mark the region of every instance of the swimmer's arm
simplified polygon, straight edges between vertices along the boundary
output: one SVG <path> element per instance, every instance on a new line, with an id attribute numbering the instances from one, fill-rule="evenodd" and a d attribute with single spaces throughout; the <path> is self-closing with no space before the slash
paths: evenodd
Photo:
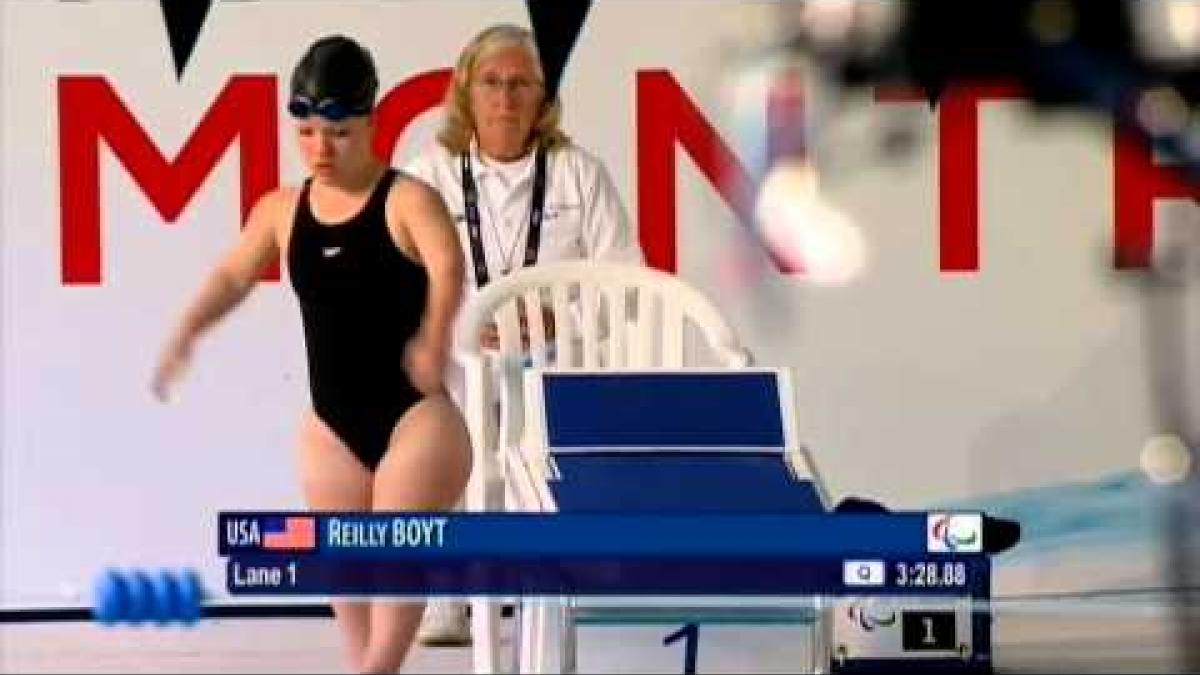
<path id="1" fill-rule="evenodd" d="M 236 244 L 210 273 L 184 314 L 175 337 L 184 341 L 191 341 L 214 325 L 247 296 L 268 266 L 279 258 L 279 249 L 277 232 L 281 214 L 286 210 L 287 202 L 284 191 L 276 190 L 264 196 L 256 203 Z"/>
<path id="2" fill-rule="evenodd" d="M 453 322 L 461 300 L 465 266 L 461 249 L 454 226 L 443 201 L 435 190 L 417 181 L 405 181 L 400 202 L 403 212 L 397 214 L 397 220 L 403 222 L 416 249 L 421 262 L 426 269 L 429 282 L 426 311 L 421 328 L 422 336 L 447 354 L 450 347 Z"/>

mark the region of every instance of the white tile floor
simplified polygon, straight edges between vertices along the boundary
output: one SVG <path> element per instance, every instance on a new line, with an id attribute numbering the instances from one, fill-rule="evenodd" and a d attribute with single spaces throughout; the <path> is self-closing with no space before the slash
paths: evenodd
<path id="1" fill-rule="evenodd" d="M 193 629 L 126 628 L 107 629 L 87 623 L 15 624 L 0 626 L 0 672 L 150 673 L 155 672 L 331 673 L 344 672 L 334 625 L 326 619 L 213 620 Z M 1014 613 L 996 617 L 994 654 L 997 672 L 1180 672 L 1170 624 L 1158 617 Z M 627 672 L 633 667 L 645 672 L 682 672 L 681 645 L 663 646 L 661 640 L 671 631 L 669 626 L 647 627 L 597 627 L 581 638 L 579 666 L 582 672 Z M 699 658 L 700 672 L 795 672 L 797 644 L 749 627 L 703 628 Z M 468 672 L 471 662 L 468 648 L 417 648 L 411 655 L 404 672 Z"/>

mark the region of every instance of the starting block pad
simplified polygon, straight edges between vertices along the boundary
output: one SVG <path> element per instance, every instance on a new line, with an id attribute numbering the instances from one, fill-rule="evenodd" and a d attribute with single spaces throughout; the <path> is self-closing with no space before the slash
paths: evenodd
<path id="1" fill-rule="evenodd" d="M 811 456 L 797 440 L 790 381 L 784 369 L 751 368 L 734 370 L 584 371 L 525 370 L 525 416 L 521 447 L 506 454 L 504 468 L 517 510 L 568 513 L 825 514 L 831 519 L 829 496 Z M 521 603 L 520 668 L 523 672 L 573 671 L 720 672 L 874 672 L 896 668 L 945 668 L 950 671 L 990 671 L 990 623 L 978 614 L 979 599 L 901 597 L 891 604 L 844 597 L 738 597 L 712 598 L 597 598 L 529 599 Z M 729 561 L 730 575 L 738 574 L 737 560 Z"/>

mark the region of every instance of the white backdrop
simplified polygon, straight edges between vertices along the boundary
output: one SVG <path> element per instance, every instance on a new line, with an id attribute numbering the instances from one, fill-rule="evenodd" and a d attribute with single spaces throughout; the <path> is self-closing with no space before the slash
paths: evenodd
<path id="1" fill-rule="evenodd" d="M 222 587 L 214 524 L 218 509 L 299 508 L 293 451 L 296 420 L 307 397 L 298 311 L 287 284 L 264 284 L 203 346 L 174 404 L 156 405 L 147 388 L 151 367 L 167 331 L 215 259 L 234 240 L 239 209 L 239 149 L 232 145 L 174 223 L 166 223 L 111 151 L 101 150 L 102 282 L 64 285 L 60 271 L 59 77 L 103 76 L 166 158 L 173 158 L 232 75 L 275 74 L 282 98 L 292 63 L 314 38 L 333 31 L 353 35 L 374 52 L 385 89 L 424 71 L 448 67 L 471 35 L 493 21 L 527 22 L 523 3 L 266 0 L 215 3 L 183 79 L 177 81 L 157 1 L 3 2 L 0 233 L 0 375 L 2 379 L 0 606 L 71 604 L 103 565 L 197 565 L 213 587 Z M 1111 131 L 1070 118 L 1034 125 L 1018 103 L 989 103 L 980 112 L 980 270 L 950 274 L 938 270 L 937 118 L 920 105 L 859 102 L 841 122 L 917 114 L 926 143 L 902 162 L 858 164 L 826 177 L 827 191 L 862 226 L 873 255 L 864 275 L 845 287 L 816 287 L 768 269 L 757 286 L 739 289 L 722 283 L 719 271 L 736 227 L 732 212 L 683 152 L 677 152 L 678 273 L 716 299 L 763 364 L 795 368 L 801 429 L 837 495 L 860 493 L 912 508 L 1031 487 L 1088 481 L 1134 468 L 1142 442 L 1154 432 L 1137 297 L 1111 268 L 1113 180 Z M 597 2 L 570 64 L 563 93 L 568 132 L 603 159 L 636 218 L 638 195 L 636 84 L 638 71 L 668 70 L 730 146 L 749 158 L 762 134 L 736 128 L 723 93 L 727 48 L 764 20 L 768 10 L 741 2 Z M 420 117 L 395 146 L 398 165 L 431 137 L 437 112 Z M 280 178 L 287 183 L 303 178 L 286 119 L 280 118 Z M 862 155 L 870 137 L 848 131 L 820 147 L 830 160 Z M 1190 218 L 1195 214 L 1163 201 L 1157 216 Z"/>

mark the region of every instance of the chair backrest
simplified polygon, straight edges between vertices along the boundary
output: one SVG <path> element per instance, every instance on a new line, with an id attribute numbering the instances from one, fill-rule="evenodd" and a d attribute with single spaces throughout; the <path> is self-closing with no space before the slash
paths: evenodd
<path id="1" fill-rule="evenodd" d="M 481 353 L 477 339 L 468 339 L 488 324 L 495 324 L 499 330 L 501 356 L 528 357 L 534 366 L 631 368 L 656 366 L 677 367 L 685 365 L 685 331 L 690 324 L 698 329 L 721 365 L 730 367 L 749 364 L 749 356 L 739 345 L 735 332 L 705 296 L 675 276 L 648 267 L 595 261 L 576 260 L 547 263 L 519 270 L 487 285 L 467 308 L 459 343 L 467 353 Z M 522 314 L 528 318 L 528 351 L 522 347 L 520 323 Z M 553 338 L 549 336 L 541 307 L 553 309 Z"/>
<path id="2" fill-rule="evenodd" d="M 700 512 L 823 512 L 829 508 L 828 492 L 809 454 L 798 441 L 789 370 L 776 368 L 611 370 L 595 371 L 534 369 L 525 372 L 526 416 L 522 441 L 510 456 L 529 477 L 524 501 L 556 510 L 638 510 Z"/>
<path id="3" fill-rule="evenodd" d="M 520 372 L 524 367 L 603 368 L 681 367 L 694 358 L 688 337 L 698 334 L 709 355 L 722 367 L 748 366 L 750 357 L 725 319 L 703 294 L 676 277 L 651 268 L 618 263 L 578 260 L 547 263 L 522 269 L 489 283 L 467 307 L 458 328 L 456 357 L 465 368 L 467 417 L 477 446 L 496 448 L 514 443 L 524 416 Z M 495 438 L 491 410 L 494 402 L 492 372 L 499 370 L 502 402 L 499 443 Z M 477 337 L 489 323 L 498 327 L 499 350 L 483 350 Z"/>

